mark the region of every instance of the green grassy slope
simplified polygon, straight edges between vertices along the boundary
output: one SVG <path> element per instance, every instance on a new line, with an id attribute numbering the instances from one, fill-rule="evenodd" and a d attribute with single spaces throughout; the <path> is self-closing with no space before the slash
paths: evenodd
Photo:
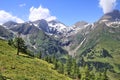
<path id="1" fill-rule="evenodd" d="M 10 46 L 8 45 L 6 41 L 0 40 L 0 71 L 1 75 L 10 79 L 11 80 L 71 80 L 71 79 L 63 75 L 58 73 L 57 71 L 53 70 L 53 67 L 55 67 L 51 64 L 47 63 L 47 62 L 36 58 L 32 58 L 26 55 L 21 54 L 19 55 L 20 56 L 16 55 L 16 50 Z"/>
<path id="2" fill-rule="evenodd" d="M 96 28 L 87 35 L 87 39 L 86 40 L 82 46 L 78 51 L 78 54 L 77 55 L 78 59 L 83 56 L 86 62 L 90 65 L 94 66 L 99 70 L 103 71 L 104 69 L 108 69 L 108 73 L 107 73 L 110 79 L 111 80 L 119 80 L 120 78 L 120 25 L 107 26 L 103 23 L 99 24 L 98 24 Z"/>
<path id="3" fill-rule="evenodd" d="M 105 37 L 104 36 L 103 40 L 100 41 L 102 42 L 100 42 L 92 49 L 91 50 L 88 54 L 87 52 L 86 59 L 86 61 L 89 62 L 94 62 L 99 64 L 99 65 L 103 64 L 108 64 L 106 65 L 102 65 L 104 66 L 100 68 L 108 68 L 110 71 L 107 73 L 109 78 L 111 79 L 109 80 L 116 80 L 120 79 L 120 75 L 119 77 L 120 73 L 120 44 L 119 46 L 120 42 L 120 41 L 109 39 L 111 38 Z M 105 50 L 103 53 L 103 49 Z M 100 62 L 100 64 L 99 63 L 97 62 Z M 110 72 L 113 71 L 115 72 Z"/>

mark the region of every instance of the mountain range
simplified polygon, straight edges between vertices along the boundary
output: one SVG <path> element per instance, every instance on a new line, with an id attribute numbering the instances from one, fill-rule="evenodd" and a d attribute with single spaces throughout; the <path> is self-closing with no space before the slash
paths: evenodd
<path id="1" fill-rule="evenodd" d="M 72 26 L 67 26 L 63 23 L 59 21 L 55 20 L 49 21 L 44 20 L 44 19 L 31 22 L 32 21 L 30 21 L 23 23 L 18 23 L 11 21 L 9 21 L 0 26 L 0 38 L 8 40 L 14 38 L 12 37 L 17 36 L 17 33 L 21 33 L 21 37 L 25 40 L 26 44 L 31 52 L 31 54 L 39 54 L 42 50 L 42 55 L 43 57 L 47 55 L 54 55 L 60 59 L 64 59 L 66 54 L 68 54 L 77 59 L 79 65 L 82 65 L 83 61 L 81 61 L 82 57 L 88 65 L 94 65 L 97 70 L 102 69 L 109 69 L 110 72 L 108 73 L 115 73 L 111 76 L 114 76 L 114 74 L 120 74 L 120 61 L 118 61 L 120 57 L 120 12 L 119 10 L 114 10 L 114 11 L 103 15 L 99 20 L 93 23 L 88 23 L 84 21 L 81 21 L 76 23 Z"/>

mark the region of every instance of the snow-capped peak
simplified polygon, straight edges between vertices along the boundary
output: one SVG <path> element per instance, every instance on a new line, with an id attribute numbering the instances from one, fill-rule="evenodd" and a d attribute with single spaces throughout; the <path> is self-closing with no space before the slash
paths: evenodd
<path id="1" fill-rule="evenodd" d="M 65 29 L 66 28 L 67 28 L 64 24 L 60 23 L 52 24 L 54 23 L 48 23 L 49 27 L 54 28 L 58 31 L 61 31 Z"/>

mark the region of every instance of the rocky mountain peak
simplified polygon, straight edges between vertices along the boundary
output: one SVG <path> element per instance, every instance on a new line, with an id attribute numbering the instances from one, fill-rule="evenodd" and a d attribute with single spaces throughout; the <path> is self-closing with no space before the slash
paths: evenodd
<path id="1" fill-rule="evenodd" d="M 113 10 L 112 12 L 104 14 L 99 21 L 102 22 L 111 21 L 109 22 L 114 21 L 120 21 L 120 11 L 118 10 Z"/>
<path id="2" fill-rule="evenodd" d="M 10 28 L 15 27 L 13 26 L 19 24 L 13 21 L 9 21 L 3 24 L 3 26 L 7 27 L 5 28 Z"/>
<path id="3" fill-rule="evenodd" d="M 80 21 L 74 24 L 76 27 L 80 27 L 85 25 L 89 23 L 86 22 L 84 21 Z"/>

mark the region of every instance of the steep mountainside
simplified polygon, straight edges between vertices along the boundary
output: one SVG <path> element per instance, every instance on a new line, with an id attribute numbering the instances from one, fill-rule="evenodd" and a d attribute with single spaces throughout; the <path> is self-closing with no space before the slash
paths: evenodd
<path id="1" fill-rule="evenodd" d="M 94 66 L 97 70 L 104 71 L 102 70 L 107 69 L 109 71 L 108 74 L 111 80 L 116 80 L 120 79 L 120 77 L 118 76 L 120 73 L 120 60 L 119 62 L 120 54 L 120 44 L 119 46 L 120 42 L 120 24 L 116 23 L 111 23 L 111 25 L 107 26 L 107 24 L 103 22 L 104 23 L 96 23 L 94 30 L 90 31 L 89 34 L 88 34 L 83 38 L 85 39 L 83 43 L 82 41 L 82 47 L 81 45 L 79 49 L 78 49 L 76 53 L 76 58 L 78 59 L 80 66 L 82 62 L 81 59 L 82 58 L 84 58 L 86 64 L 90 65 L 88 66 Z M 111 74 L 112 72 L 112 76 Z M 117 77 L 114 77 L 115 76 Z"/>

